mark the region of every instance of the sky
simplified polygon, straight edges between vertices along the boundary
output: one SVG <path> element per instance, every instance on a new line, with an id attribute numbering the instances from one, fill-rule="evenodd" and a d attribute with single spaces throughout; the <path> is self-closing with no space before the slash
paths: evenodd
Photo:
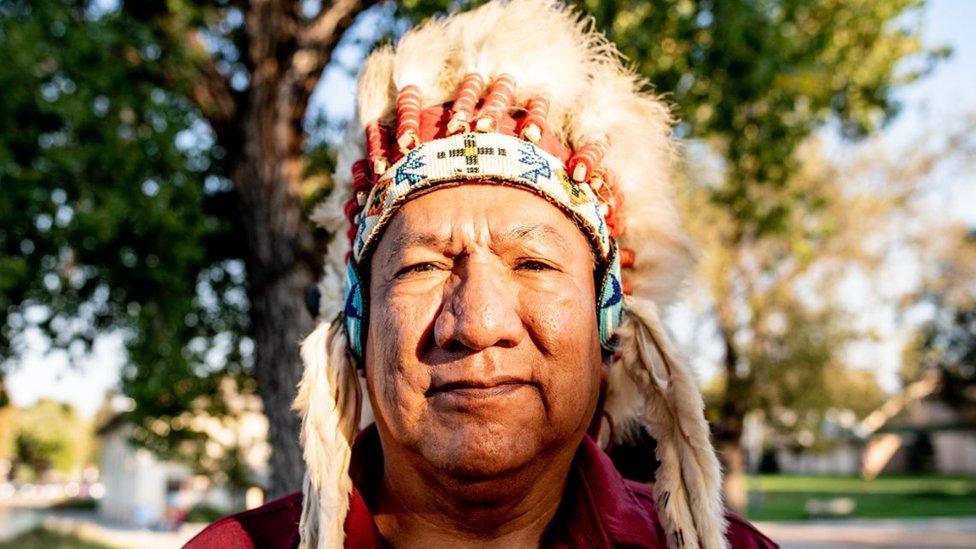
<path id="1" fill-rule="evenodd" d="M 976 33 L 972 30 L 976 17 L 976 0 L 930 0 L 923 22 L 923 41 L 930 46 L 950 46 L 955 52 L 927 78 L 902 89 L 897 96 L 904 104 L 903 113 L 880 135 L 883 141 L 893 147 L 902 147 L 927 130 L 937 137 L 940 127 L 958 121 L 961 116 L 976 115 Z M 48 398 L 73 404 L 83 416 L 92 416 L 102 403 L 106 391 L 117 386 L 124 359 L 121 334 L 108 334 L 97 339 L 93 353 L 72 366 L 63 352 L 45 352 L 43 338 L 37 334 L 27 334 L 26 351 L 21 364 L 6 377 L 7 390 L 14 404 L 24 407 L 32 404 L 39 398 Z M 930 207 L 945 217 L 964 221 L 976 227 L 976 174 L 964 174 L 949 181 L 938 182 Z M 870 304 L 866 304 L 864 314 L 877 316 L 878 326 L 890 328 L 887 340 L 854 352 L 854 360 L 877 365 L 880 381 L 885 388 L 893 390 L 897 387 L 895 375 L 901 350 L 901 340 L 883 311 L 871 310 Z M 349 115 L 353 102 L 352 78 L 339 69 L 327 73 L 312 100 L 312 107 L 331 117 Z M 706 380 L 715 373 L 716 350 L 705 348 L 692 357 L 699 376 Z M 679 341 L 693 340 L 689 309 L 679 307 L 673 315 L 675 334 Z M 339 60 L 348 66 L 355 66 L 359 61 L 355 48 L 350 46 L 336 51 Z M 855 296 L 871 281 L 854 280 L 846 290 Z M 849 145 L 835 140 L 832 147 L 839 155 Z M 911 275 L 895 272 L 894 277 Z"/>

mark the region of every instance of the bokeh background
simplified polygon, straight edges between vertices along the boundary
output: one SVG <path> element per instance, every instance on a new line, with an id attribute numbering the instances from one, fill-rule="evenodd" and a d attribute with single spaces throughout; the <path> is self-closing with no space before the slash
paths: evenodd
<path id="1" fill-rule="evenodd" d="M 356 72 L 366 53 L 425 17 L 475 4 L 463 1 L 169 0 L 0 0 L 0 544 L 16 547 L 178 546 L 208 521 L 299 489 L 302 467 L 290 402 L 301 371 L 296 344 L 314 325 L 308 309 L 329 235 L 308 223 L 307 213 L 329 192 L 336 148 L 353 113 Z M 577 0 L 674 110 L 682 159 L 678 167 L 679 198 L 702 255 L 684 300 L 668 312 L 669 325 L 701 381 L 725 470 L 727 503 L 788 546 L 976 546 L 976 131 L 976 2 L 968 0 Z M 649 446 L 618 453 L 621 463 L 651 459 Z"/>

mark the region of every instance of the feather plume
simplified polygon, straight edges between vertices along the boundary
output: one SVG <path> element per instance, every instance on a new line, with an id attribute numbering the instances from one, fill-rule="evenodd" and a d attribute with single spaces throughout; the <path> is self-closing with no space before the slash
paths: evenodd
<path id="1" fill-rule="evenodd" d="M 573 115 L 569 139 L 574 148 L 579 148 L 591 141 L 606 136 L 610 142 L 600 167 L 614 175 L 617 186 L 616 193 L 623 198 L 618 214 L 626 229 L 619 241 L 620 245 L 634 250 L 636 262 L 625 276 L 633 289 L 633 294 L 650 300 L 662 308 L 673 301 L 696 258 L 694 246 L 683 230 L 674 199 L 672 172 L 675 153 L 670 138 L 671 117 L 665 104 L 652 95 L 643 91 L 647 86 L 646 82 L 624 67 L 615 51 L 608 46 L 604 51 L 602 60 L 594 66 L 592 84 L 581 103 L 588 106 Z"/>
<path id="2" fill-rule="evenodd" d="M 449 100 L 454 90 L 445 89 L 443 84 L 447 70 L 450 54 L 455 46 L 444 39 L 446 33 L 445 24 L 442 19 L 431 19 L 407 32 L 399 41 L 395 50 L 395 59 L 393 67 L 393 82 L 397 90 L 402 90 L 408 86 L 417 86 L 421 93 L 423 106 L 442 103 Z"/>
<path id="3" fill-rule="evenodd" d="M 477 72 L 490 79 L 503 73 L 511 74 L 516 79 L 516 104 L 523 105 L 531 96 L 542 95 L 550 99 L 549 116 L 550 128 L 562 137 L 565 116 L 574 106 L 588 79 L 587 60 L 589 56 L 588 44 L 591 39 L 586 22 L 575 12 L 562 3 L 549 0 L 514 0 L 506 3 L 490 2 L 474 10 L 451 17 L 445 23 L 450 37 L 457 44 L 451 66 L 456 73 L 453 78 L 458 80 L 468 72 Z"/>
<path id="4" fill-rule="evenodd" d="M 388 119 L 394 111 L 396 91 L 393 85 L 394 52 L 391 46 L 386 45 L 378 48 L 369 55 L 365 62 L 359 78 L 357 97 L 357 106 L 360 126 L 364 127 L 371 122 Z"/>
<path id="5" fill-rule="evenodd" d="M 723 548 L 727 546 L 724 534 L 726 528 L 721 500 L 721 476 L 719 464 L 710 441 L 707 423 L 703 415 L 704 403 L 693 377 L 672 351 L 654 303 L 634 297 L 627 301 L 625 320 L 618 333 L 621 340 L 621 363 L 633 381 L 645 393 L 641 419 L 657 442 L 657 455 L 660 465 L 656 478 L 655 489 L 659 514 L 668 534 L 668 542 L 679 547 Z"/>
<path id="6" fill-rule="evenodd" d="M 358 425 L 361 394 L 354 364 L 348 353 L 348 344 L 341 318 L 331 323 L 322 322 L 302 343 L 301 353 L 305 369 L 293 407 L 303 417 L 300 437 L 307 469 L 305 477 L 303 507 L 300 521 L 301 547 L 305 549 L 320 549 L 342 547 L 344 538 L 343 524 L 348 511 L 352 482 L 348 473 L 352 439 Z"/>

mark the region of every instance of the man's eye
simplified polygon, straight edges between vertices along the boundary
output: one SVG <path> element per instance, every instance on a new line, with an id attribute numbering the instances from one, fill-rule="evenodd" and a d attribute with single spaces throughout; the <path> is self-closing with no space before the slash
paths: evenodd
<path id="1" fill-rule="evenodd" d="M 539 271 L 555 270 L 553 266 L 545 262 L 538 260 L 521 260 L 516 265 L 516 270 Z"/>
<path id="2" fill-rule="evenodd" d="M 400 277 L 415 273 L 432 271 L 438 269 L 436 264 L 429 262 L 424 262 L 422 263 L 418 263 L 406 266 L 398 271 L 395 276 Z"/>

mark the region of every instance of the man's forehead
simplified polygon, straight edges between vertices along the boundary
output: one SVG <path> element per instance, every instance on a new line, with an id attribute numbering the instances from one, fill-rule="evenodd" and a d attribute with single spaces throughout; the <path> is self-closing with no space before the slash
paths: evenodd
<path id="1" fill-rule="evenodd" d="M 545 222 L 534 222 L 520 221 L 497 228 L 488 227 L 491 245 L 501 246 L 523 242 L 529 243 L 533 242 L 555 246 L 566 251 L 571 250 L 571 244 L 564 232 Z M 447 248 L 457 241 L 457 233 L 451 225 L 446 223 L 438 227 L 425 226 L 420 224 L 395 223 L 392 232 L 391 245 L 394 250 L 405 250 L 413 247 L 436 248 Z"/>
<path id="2" fill-rule="evenodd" d="M 479 239 L 486 239 L 494 246 L 522 243 L 535 243 L 551 245 L 570 250 L 576 245 L 589 248 L 586 237 L 569 216 L 545 199 L 528 190 L 489 183 L 470 183 L 465 185 L 442 189 L 417 197 L 400 208 L 392 218 L 382 240 L 388 240 L 392 251 L 415 247 L 444 248 L 468 236 Z"/>

